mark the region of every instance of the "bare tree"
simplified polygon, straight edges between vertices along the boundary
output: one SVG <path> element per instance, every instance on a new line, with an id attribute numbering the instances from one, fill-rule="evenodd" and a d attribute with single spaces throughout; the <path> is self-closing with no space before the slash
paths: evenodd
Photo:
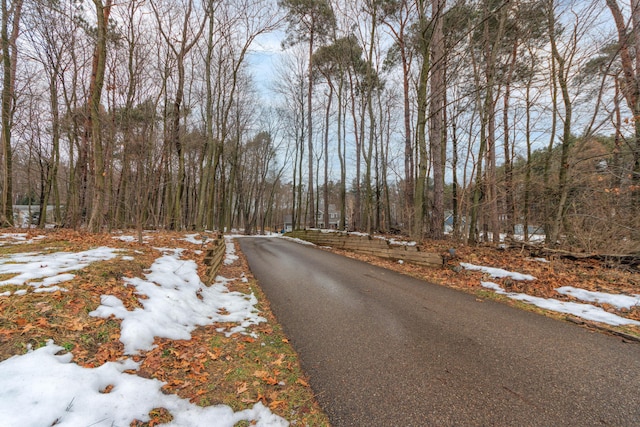
<path id="1" fill-rule="evenodd" d="M 1 106 L 2 144 L 2 150 L 4 171 L 2 183 L 3 196 L 2 201 L 2 210 L 0 214 L 1 225 L 13 226 L 13 218 L 12 199 L 13 195 L 12 174 L 12 162 L 11 131 L 16 102 L 15 97 L 15 83 L 18 55 L 17 40 L 20 33 L 20 23 L 23 0 L 15 0 L 9 5 L 7 0 L 2 0 L 1 7 L 2 13 L 0 35 L 2 47 L 2 67 L 3 81 Z M 8 32 L 11 24 L 11 33 Z"/>
<path id="2" fill-rule="evenodd" d="M 313 53 L 317 41 L 321 41 L 328 35 L 335 20 L 332 9 L 327 0 L 280 0 L 280 6 L 288 10 L 288 21 L 289 43 L 293 44 L 303 40 L 308 42 L 308 65 L 307 108 L 307 122 L 308 154 L 309 158 L 308 165 L 309 171 L 308 176 L 309 210 L 308 225 L 315 228 L 316 216 L 316 211 L 314 199 L 313 160 L 313 91 Z"/>
<path id="3" fill-rule="evenodd" d="M 634 118 L 634 142 L 632 146 L 633 157 L 632 180 L 634 186 L 633 197 L 635 207 L 640 206 L 640 119 L 640 64 L 640 55 L 636 52 L 640 43 L 640 0 L 630 0 L 630 18 L 626 20 L 617 0 L 606 0 L 607 5 L 611 12 L 617 29 L 619 50 L 623 73 L 621 91 Z"/>
<path id="4" fill-rule="evenodd" d="M 195 4 L 193 0 L 185 0 L 181 6 L 156 0 L 150 2 L 157 20 L 159 31 L 173 55 L 176 62 L 177 74 L 177 79 L 174 98 L 171 107 L 170 141 L 176 152 L 178 163 L 177 179 L 175 191 L 170 210 L 170 229 L 183 229 L 183 211 L 182 206 L 185 181 L 185 160 L 181 136 L 180 127 L 186 80 L 186 73 L 185 62 L 189 53 L 200 39 L 207 21 L 207 15 L 202 13 L 198 19 L 198 13 L 194 10 Z M 177 29 L 172 27 L 173 22 L 167 22 L 164 18 L 175 19 L 179 28 Z"/>

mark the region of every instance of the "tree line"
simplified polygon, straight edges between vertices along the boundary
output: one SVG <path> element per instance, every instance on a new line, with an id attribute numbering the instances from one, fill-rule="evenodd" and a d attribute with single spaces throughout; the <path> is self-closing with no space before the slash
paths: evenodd
<path id="1" fill-rule="evenodd" d="M 543 234 L 547 243 L 594 251 L 637 251 L 640 240 L 640 84 L 640 0 L 357 0 L 133 0 L 121 3 L 110 0 L 2 0 L 2 106 L 1 223 L 14 226 L 14 204 L 38 205 L 37 223 L 101 231 L 115 228 L 244 229 L 246 233 L 283 229 L 288 216 L 292 228 L 324 226 L 363 231 L 400 232 L 419 238 L 443 239 L 446 231 L 465 242 L 499 241 L 505 236 Z M 260 42 L 282 35 L 268 96 L 251 64 L 259 55 Z"/>

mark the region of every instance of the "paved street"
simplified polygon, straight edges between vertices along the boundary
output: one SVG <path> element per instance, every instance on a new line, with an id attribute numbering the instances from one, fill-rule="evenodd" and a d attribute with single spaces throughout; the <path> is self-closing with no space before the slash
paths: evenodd
<path id="1" fill-rule="evenodd" d="M 408 277 L 358 261 L 283 239 L 263 238 L 239 238 L 240 245 L 274 312 L 298 353 L 320 403 L 329 416 L 333 426 L 597 426 L 640 426 L 640 345 L 498 303 L 479 300 L 475 296 Z"/>

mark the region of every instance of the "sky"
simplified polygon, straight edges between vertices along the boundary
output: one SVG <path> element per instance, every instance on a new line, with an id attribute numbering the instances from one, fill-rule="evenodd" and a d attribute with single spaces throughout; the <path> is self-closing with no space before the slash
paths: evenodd
<path id="1" fill-rule="evenodd" d="M 9 421 L 8 426 L 32 427 L 51 426 L 89 426 L 106 427 L 127 426 L 135 419 L 147 421 L 150 409 L 164 407 L 175 417 L 169 426 L 207 426 L 232 427 L 238 422 L 244 420 L 263 427 L 277 427 L 290 425 L 286 420 L 274 414 L 261 403 L 256 403 L 252 408 L 237 412 L 224 405 L 201 407 L 177 396 L 162 393 L 162 381 L 140 377 L 134 373 L 140 366 L 130 357 L 94 368 L 85 368 L 73 363 L 73 352 L 68 352 L 58 343 L 49 340 L 46 346 L 0 361 L 0 423 Z M 125 278 L 122 285 L 136 286 L 138 293 L 148 297 L 140 300 L 142 307 L 129 312 L 118 298 L 112 295 L 102 295 L 100 306 L 89 315 L 97 317 L 113 316 L 122 320 L 120 337 L 128 356 L 152 349 L 155 337 L 188 340 L 196 327 L 224 321 L 229 327 L 216 330 L 221 334 L 250 333 L 247 328 L 265 321 L 256 307 L 255 295 L 229 291 L 226 284 L 233 280 L 247 280 L 243 277 L 230 279 L 218 276 L 214 284 L 207 288 L 199 278 L 195 261 L 183 257 L 183 250 L 179 248 L 160 248 L 161 254 L 143 277 Z M 29 291 L 65 291 L 64 283 L 72 279 L 76 273 L 92 263 L 119 257 L 131 257 L 124 251 L 106 246 L 80 252 L 23 253 L 0 257 L 0 275 L 7 278 L 0 283 L 15 285 L 20 290 L 0 292 L 0 298 L 19 298 Z M 566 286 L 556 289 L 559 293 L 573 297 L 582 302 L 571 302 L 507 292 L 498 284 L 483 280 L 480 285 L 499 294 L 547 309 L 611 325 L 640 325 L 640 322 L 619 316 L 590 303 L 604 303 L 627 309 L 640 303 L 640 295 L 617 295 Z M 493 278 L 509 278 L 513 280 L 536 281 L 534 276 L 488 266 L 460 263 L 463 268 L 482 272 Z M 27 239 L 26 234 L 6 234 L 0 234 L 0 246 L 24 244 L 41 238 Z M 227 236 L 226 264 L 233 264 L 237 259 L 234 241 L 238 236 Z M 186 235 L 184 241 L 202 243 L 193 235 Z M 133 236 L 117 236 L 124 241 L 136 240 Z M 105 392 L 108 386 L 114 386 L 109 392 Z"/>

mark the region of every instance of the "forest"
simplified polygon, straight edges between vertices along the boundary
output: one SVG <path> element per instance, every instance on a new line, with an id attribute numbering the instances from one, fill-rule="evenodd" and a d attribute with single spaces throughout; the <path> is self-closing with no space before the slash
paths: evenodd
<path id="1" fill-rule="evenodd" d="M 368 232 L 400 233 L 418 240 L 451 238 L 471 244 L 515 239 L 543 239 L 548 246 L 575 251 L 626 254 L 640 253 L 640 56 L 640 0 L 128 0 L 2 0 L 1 47 L 2 101 L 0 166 L 1 226 L 51 226 L 98 231 L 117 229 L 240 230 L 246 234 L 319 227 Z M 17 215 L 17 206 L 27 206 L 28 216 Z"/>

